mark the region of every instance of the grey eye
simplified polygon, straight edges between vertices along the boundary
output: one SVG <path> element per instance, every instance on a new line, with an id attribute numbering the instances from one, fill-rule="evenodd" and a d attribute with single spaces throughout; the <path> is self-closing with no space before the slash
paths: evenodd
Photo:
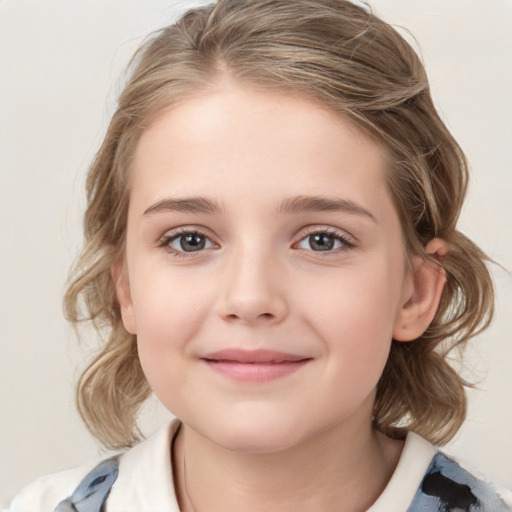
<path id="1" fill-rule="evenodd" d="M 177 251 L 184 252 L 195 252 L 200 251 L 213 245 L 211 241 L 205 236 L 199 233 L 185 233 L 177 236 L 172 239 L 168 245 L 171 248 Z"/>
<path id="2" fill-rule="evenodd" d="M 308 236 L 299 242 L 298 247 L 302 249 L 307 249 L 315 251 L 327 251 L 338 248 L 342 247 L 344 243 L 339 236 L 332 235 L 327 233 L 316 233 Z"/>

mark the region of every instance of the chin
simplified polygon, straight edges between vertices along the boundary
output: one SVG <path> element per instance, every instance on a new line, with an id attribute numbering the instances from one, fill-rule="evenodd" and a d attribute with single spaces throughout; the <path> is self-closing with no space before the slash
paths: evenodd
<path id="1" fill-rule="evenodd" d="M 296 444 L 287 436 L 277 436 L 274 434 L 264 435 L 260 432 L 253 435 L 249 433 L 237 433 L 229 437 L 221 439 L 216 442 L 221 448 L 238 453 L 257 454 L 266 454 L 275 453 L 287 450 Z"/>
<path id="2" fill-rule="evenodd" d="M 276 453 L 290 448 L 301 442 L 299 431 L 291 425 L 286 425 L 281 421 L 276 422 L 268 420 L 263 422 L 260 417 L 258 420 L 252 418 L 245 418 L 241 419 L 231 419 L 227 422 L 223 422 L 216 424 L 211 424 L 205 429 L 201 429 L 195 430 L 207 439 L 223 449 L 239 453 L 256 454 Z"/>

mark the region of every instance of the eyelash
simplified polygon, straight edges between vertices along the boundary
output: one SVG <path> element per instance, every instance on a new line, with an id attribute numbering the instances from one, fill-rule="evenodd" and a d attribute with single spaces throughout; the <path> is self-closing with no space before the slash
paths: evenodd
<path id="1" fill-rule="evenodd" d="M 206 233 L 198 229 L 184 228 L 178 228 L 169 234 L 165 234 L 159 241 L 158 246 L 163 248 L 169 253 L 176 257 L 183 257 L 187 258 L 199 256 L 204 249 L 189 252 L 177 250 L 170 247 L 170 243 L 186 235 L 197 235 L 205 239 L 210 241 L 211 244 L 216 245 Z M 325 227 L 312 227 L 307 229 L 299 241 L 293 244 L 294 247 L 313 235 L 323 235 L 334 238 L 342 243 L 342 247 L 334 249 L 330 249 L 325 251 L 318 251 L 310 250 L 308 252 L 319 253 L 323 256 L 348 250 L 352 248 L 356 245 L 348 236 L 334 229 Z"/>
<path id="2" fill-rule="evenodd" d="M 206 239 L 210 241 L 213 245 L 217 245 L 212 242 L 207 234 L 200 230 L 195 228 L 178 228 L 168 235 L 167 233 L 159 240 L 158 246 L 164 248 L 167 252 L 176 257 L 183 257 L 188 258 L 198 256 L 202 251 L 202 250 L 186 252 L 187 251 L 181 251 L 171 248 L 169 244 L 175 240 L 186 235 L 197 235 Z"/>
<path id="3" fill-rule="evenodd" d="M 345 234 L 339 231 L 332 228 L 324 227 L 311 227 L 307 228 L 305 233 L 298 242 L 293 245 L 297 245 L 306 239 L 312 236 L 318 234 L 327 236 L 338 240 L 342 242 L 342 247 L 336 249 L 332 249 L 325 251 L 316 251 L 310 250 L 309 252 L 319 253 L 324 257 L 330 254 L 342 252 L 351 249 L 355 247 L 354 241 Z"/>

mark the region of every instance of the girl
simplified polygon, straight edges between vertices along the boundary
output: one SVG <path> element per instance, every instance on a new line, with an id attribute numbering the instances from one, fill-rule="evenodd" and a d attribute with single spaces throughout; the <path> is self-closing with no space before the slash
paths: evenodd
<path id="1" fill-rule="evenodd" d="M 425 72 L 416 54 L 395 30 L 365 9 L 343 0 L 220 0 L 217 4 L 191 11 L 155 36 L 135 56 L 134 69 L 87 179 L 88 205 L 85 221 L 86 244 L 66 296 L 67 313 L 74 323 L 88 318 L 110 333 L 101 351 L 81 376 L 77 403 L 87 427 L 106 447 L 131 448 L 112 458 L 36 481 L 15 497 L 10 510 L 211 511 L 223 510 L 330 511 L 510 510 L 509 496 L 468 472 L 435 448 L 451 439 L 465 419 L 464 382 L 446 362 L 447 352 L 487 326 L 492 314 L 492 287 L 483 252 L 455 228 L 467 185 L 466 159 L 433 107 Z M 141 444 L 136 422 L 138 409 L 152 391 L 178 419 Z"/>

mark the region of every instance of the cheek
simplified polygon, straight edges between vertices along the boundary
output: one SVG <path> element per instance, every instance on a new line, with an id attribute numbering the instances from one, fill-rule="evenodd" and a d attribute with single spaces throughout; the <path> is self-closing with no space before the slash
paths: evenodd
<path id="1" fill-rule="evenodd" d="M 203 323 L 207 308 L 205 297 L 198 293 L 190 293 L 194 288 L 192 283 L 175 275 L 162 275 L 162 272 L 152 273 L 160 278 L 151 277 L 151 273 L 146 272 L 132 284 L 132 296 L 137 327 L 137 340 L 139 356 L 143 370 L 151 386 L 157 395 L 166 394 L 186 379 L 186 356 L 190 343 L 197 335 Z"/>
<path id="2" fill-rule="evenodd" d="M 391 335 L 392 327 L 399 303 L 401 292 L 401 274 L 394 268 L 384 262 L 375 261 L 373 265 L 369 265 L 365 268 L 352 268 L 342 269 L 336 276 L 328 276 L 323 284 L 317 280 L 314 286 L 309 287 L 310 292 L 302 299 L 312 314 L 310 316 L 317 319 L 318 323 L 328 329 L 337 329 L 341 334 L 350 332 L 353 334 L 358 332 L 364 337 L 368 337 L 371 332 L 383 332 Z"/>
<path id="3" fill-rule="evenodd" d="M 197 279 L 191 279 L 187 272 L 177 272 L 158 261 L 154 264 L 138 265 L 137 270 L 131 274 L 136 277 L 131 281 L 132 296 L 138 333 L 140 337 L 150 342 L 159 341 L 171 345 L 189 337 L 194 331 L 198 324 L 198 318 L 202 313 L 205 304 L 204 287 L 200 286 Z"/>
<path id="4" fill-rule="evenodd" d="M 388 264 L 381 260 L 363 268 L 345 269 L 326 286 L 316 286 L 308 296 L 306 306 L 308 324 L 323 341 L 325 350 L 329 353 L 332 373 L 345 382 L 350 381 L 355 385 L 362 379 L 366 379 L 369 386 L 375 385 L 382 372 L 387 360 L 391 343 L 395 317 L 400 295 L 401 272 L 397 272 L 397 266 Z"/>

